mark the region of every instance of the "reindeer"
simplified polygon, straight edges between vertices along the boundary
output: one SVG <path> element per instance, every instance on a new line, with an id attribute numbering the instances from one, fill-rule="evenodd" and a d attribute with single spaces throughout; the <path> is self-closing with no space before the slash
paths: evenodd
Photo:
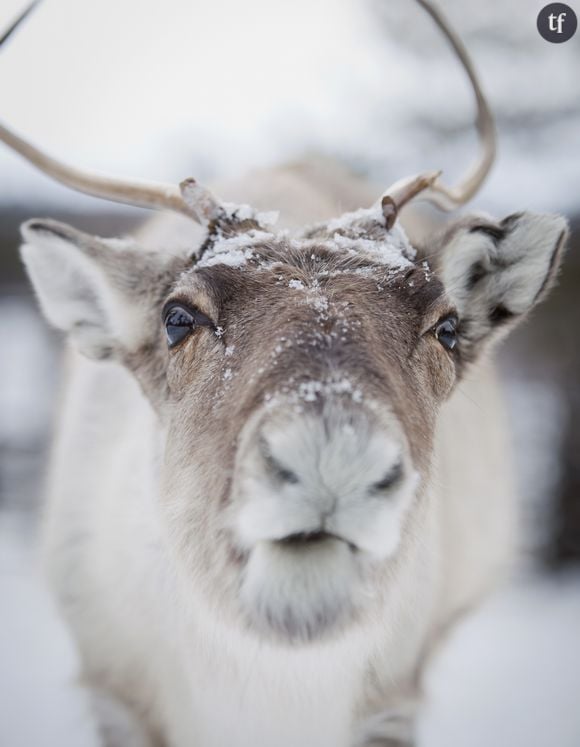
<path id="1" fill-rule="evenodd" d="M 82 678 L 91 693 L 104 743 L 109 746 L 237 747 L 345 747 L 412 745 L 424 671 L 434 649 L 463 613 L 477 604 L 508 567 L 514 541 L 514 499 L 503 412 L 488 351 L 547 294 L 559 267 L 568 231 L 563 217 L 520 213 L 501 219 L 461 215 L 419 244 L 408 239 L 398 214 L 415 197 L 424 197 L 446 211 L 461 206 L 478 191 L 495 157 L 494 123 L 465 48 L 432 3 L 420 0 L 451 43 L 474 88 L 482 152 L 471 172 L 451 189 L 433 172 L 398 181 L 369 209 L 371 188 L 332 162 L 312 162 L 270 170 L 221 187 L 227 198 L 250 200 L 255 207 L 220 200 L 191 178 L 176 187 L 98 177 L 58 163 L 2 126 L 0 139 L 48 174 L 87 194 L 181 214 L 157 218 L 134 240 L 98 238 L 51 220 L 32 219 L 23 225 L 22 258 L 45 316 L 69 339 L 67 385 L 51 464 L 45 545 L 49 578 L 78 645 Z M 264 208 L 280 207 L 285 221 L 278 227 Z M 351 211 L 334 218 L 339 203 Z"/>

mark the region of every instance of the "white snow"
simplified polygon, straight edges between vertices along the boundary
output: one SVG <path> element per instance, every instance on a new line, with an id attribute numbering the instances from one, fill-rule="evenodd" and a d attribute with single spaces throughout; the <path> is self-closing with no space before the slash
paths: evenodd
<path id="1" fill-rule="evenodd" d="M 39 311 L 31 305 L 28 298 L 0 296 L 0 348 L 1 352 L 0 373 L 0 446 L 4 443 L 26 447 L 38 439 L 47 435 L 48 423 L 53 414 L 54 400 L 53 394 L 59 374 L 59 369 Z"/>
<path id="2" fill-rule="evenodd" d="M 290 380 L 275 393 L 269 392 L 265 395 L 265 400 L 270 407 L 277 405 L 282 401 L 293 404 L 300 404 L 300 402 L 315 402 L 320 395 L 335 394 L 343 395 L 348 394 L 354 402 L 361 403 L 364 395 L 358 386 L 353 386 L 352 382 L 346 378 L 339 379 L 311 380 L 301 381 L 294 387 L 294 379 Z"/>
<path id="3" fill-rule="evenodd" d="M 197 264 L 198 267 L 207 267 L 219 264 L 227 265 L 231 267 L 242 267 L 255 256 L 252 249 L 275 238 L 272 233 L 255 229 L 244 232 L 228 237 L 217 236 L 214 242 L 205 252 Z"/>
<path id="4" fill-rule="evenodd" d="M 273 228 L 279 219 L 279 211 L 259 211 L 249 205 L 222 201 L 220 206 L 230 218 L 234 218 L 240 221 L 250 220 L 254 221 L 264 228 Z"/>
<path id="5" fill-rule="evenodd" d="M 369 208 L 362 208 L 342 215 L 320 226 L 321 232 L 329 235 L 328 239 L 322 238 L 321 242 L 323 246 L 333 251 L 341 250 L 356 255 L 367 254 L 369 258 L 395 271 L 411 267 L 417 251 L 411 245 L 401 224 L 397 222 L 391 229 L 387 231 L 385 219 L 379 202 Z"/>
<path id="6" fill-rule="evenodd" d="M 208 253 L 208 256 L 204 256 L 197 266 L 202 267 L 207 267 L 219 264 L 226 265 L 232 267 L 240 267 L 246 264 L 247 260 L 253 258 L 253 254 L 250 250 L 243 251 L 236 249 L 230 249 L 232 250 L 215 253 Z"/>
<path id="7" fill-rule="evenodd" d="M 433 276 L 431 269 L 427 260 L 424 260 L 421 264 L 424 271 L 424 275 L 427 282 L 430 282 Z"/>
<path id="8" fill-rule="evenodd" d="M 526 574 L 510 587 L 496 594 L 476 613 L 465 620 L 436 658 L 427 681 L 428 699 L 420 727 L 420 747 L 569 747 L 578 747 L 580 741 L 580 576 L 577 572 L 557 579 Z"/>
<path id="9" fill-rule="evenodd" d="M 330 243 L 330 246 L 334 245 L 337 249 L 350 251 L 354 254 L 359 255 L 366 253 L 370 257 L 393 270 L 400 270 L 414 266 L 408 257 L 403 253 L 401 244 L 393 240 L 389 232 L 384 241 L 372 241 L 368 239 L 360 238 L 352 238 L 343 236 L 337 233 L 333 237 Z"/>
<path id="10" fill-rule="evenodd" d="M 327 314 L 329 306 L 328 298 L 324 295 L 316 294 L 309 299 L 309 303 L 314 307 L 314 309 L 322 314 Z"/>
<path id="11" fill-rule="evenodd" d="M 286 245 L 291 251 L 322 247 L 333 252 L 354 256 L 366 256 L 370 260 L 395 272 L 414 266 L 411 260 L 417 255 L 399 222 L 387 232 L 381 210 L 374 207 L 345 215 L 339 220 L 330 221 L 327 234 L 314 238 L 304 238 L 299 235 L 291 236 L 287 229 L 278 232 L 254 229 L 225 237 L 219 233 L 198 262 L 197 267 L 206 267 L 222 264 L 238 268 L 245 266 L 249 260 L 256 260 L 252 266 L 258 271 L 270 269 L 276 263 L 259 257 L 260 246 Z M 228 209 L 233 217 L 244 221 L 244 215 L 258 215 L 250 207 L 242 206 L 241 211 L 235 210 L 236 206 L 231 205 Z M 292 278 L 288 283 L 288 287 L 298 290 L 305 290 L 304 282 Z M 369 239 L 367 230 L 371 226 L 378 238 Z M 338 274 L 356 271 L 345 269 L 334 272 Z M 315 278 L 310 285 L 313 289 L 318 282 Z M 364 222 L 358 223 L 359 217 L 363 218 Z M 335 226 L 340 226 L 341 234 Z"/>

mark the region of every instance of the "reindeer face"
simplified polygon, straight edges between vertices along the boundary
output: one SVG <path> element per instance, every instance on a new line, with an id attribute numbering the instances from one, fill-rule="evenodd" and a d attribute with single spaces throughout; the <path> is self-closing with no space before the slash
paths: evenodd
<path id="1" fill-rule="evenodd" d="M 381 603 L 391 566 L 418 533 L 428 487 L 431 452 L 437 412 L 466 366 L 498 331 L 511 327 L 544 294 L 558 266 L 566 225 L 558 217 L 522 215 L 497 223 L 461 220 L 425 249 L 426 260 L 409 245 L 403 233 L 379 208 L 358 212 L 293 238 L 272 232 L 255 222 L 214 234 L 196 265 L 94 239 L 62 225 L 35 221 L 25 226 L 23 256 L 49 320 L 69 332 L 82 351 L 94 357 L 115 357 L 132 370 L 155 407 L 167 435 L 161 494 L 164 513 L 182 570 L 230 619 L 263 635 L 294 642 L 329 635 L 363 618 Z"/>
<path id="2" fill-rule="evenodd" d="M 452 349 L 436 338 L 443 319 L 452 329 L 453 311 L 440 283 L 424 265 L 416 265 L 401 252 L 413 253 L 401 234 L 392 244 L 392 262 L 386 263 L 378 254 L 343 248 L 319 237 L 292 241 L 274 237 L 245 246 L 244 263 L 231 268 L 232 254 L 219 246 L 191 272 L 183 274 L 165 302 L 165 319 L 168 332 L 169 442 L 174 445 L 166 472 L 166 490 L 171 504 L 181 506 L 176 526 L 183 549 L 195 546 L 200 528 L 190 524 L 191 503 L 212 496 L 204 506 L 212 521 L 204 529 L 230 558 L 241 590 L 240 604 L 245 618 L 252 626 L 288 637 L 310 638 L 344 623 L 358 613 L 374 570 L 397 552 L 407 513 L 427 472 L 436 407 L 453 385 L 456 365 Z M 206 571 L 216 567 L 215 557 L 208 553 Z M 185 462 L 181 444 L 190 456 Z"/>

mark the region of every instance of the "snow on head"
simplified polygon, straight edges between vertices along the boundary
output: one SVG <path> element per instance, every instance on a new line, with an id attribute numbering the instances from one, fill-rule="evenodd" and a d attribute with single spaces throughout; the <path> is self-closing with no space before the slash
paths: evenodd
<path id="1" fill-rule="evenodd" d="M 416 252 L 410 243 L 402 227 L 398 221 L 388 230 L 381 206 L 378 202 L 373 207 L 344 214 L 338 218 L 332 220 L 319 228 L 320 233 L 325 234 L 327 242 L 339 249 L 356 252 L 367 255 L 372 260 L 393 270 L 405 269 L 411 267 L 416 256 Z"/>
<path id="2" fill-rule="evenodd" d="M 301 412 L 303 404 L 315 402 L 321 398 L 329 396 L 344 396 L 356 404 L 362 404 L 364 397 L 361 388 L 347 377 L 337 376 L 320 380 L 307 379 L 297 383 L 292 380 L 275 392 L 267 392 L 264 396 L 264 402 L 268 408 L 277 407 L 284 404 L 291 404 Z"/>
<path id="3" fill-rule="evenodd" d="M 248 205 L 223 202 L 215 212 L 212 220 L 209 224 L 207 237 L 200 250 L 200 256 L 197 263 L 197 267 L 206 267 L 218 264 L 223 264 L 233 267 L 241 267 L 250 259 L 254 257 L 252 247 L 273 239 L 274 235 L 271 230 L 278 218 L 278 212 L 260 212 Z"/>
<path id="4" fill-rule="evenodd" d="M 277 223 L 279 216 L 279 211 L 259 211 L 247 204 L 239 204 L 227 202 L 221 202 L 220 206 L 224 212 L 228 220 L 235 222 L 252 221 L 265 229 L 272 229 Z"/>
<path id="5" fill-rule="evenodd" d="M 219 264 L 242 268 L 252 259 L 252 267 L 259 270 L 271 268 L 272 262 L 264 258 L 263 248 L 281 248 L 287 252 L 290 260 L 292 251 L 320 247 L 349 258 L 357 256 L 395 272 L 412 267 L 416 254 L 399 222 L 388 229 L 380 204 L 367 209 L 360 209 L 303 231 L 297 236 L 291 238 L 286 231 L 275 232 L 271 227 L 278 214 L 260 213 L 249 206 L 224 203 L 222 207 L 222 216 L 211 229 L 197 266 L 206 267 Z M 295 290 L 305 290 L 304 282 L 298 279 L 291 279 L 287 286 Z"/>
<path id="6" fill-rule="evenodd" d="M 241 267 L 255 256 L 253 248 L 267 242 L 271 242 L 274 237 L 272 233 L 255 229 L 226 238 L 217 238 L 205 252 L 195 266 L 200 267 L 207 267 L 218 264 L 234 267 Z"/>

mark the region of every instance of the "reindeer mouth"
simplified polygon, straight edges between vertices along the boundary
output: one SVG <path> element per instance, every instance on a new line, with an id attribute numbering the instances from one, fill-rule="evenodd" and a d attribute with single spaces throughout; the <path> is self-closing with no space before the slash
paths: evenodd
<path id="1" fill-rule="evenodd" d="M 344 542 L 353 553 L 358 551 L 357 546 L 342 536 L 321 529 L 314 531 L 306 531 L 293 533 L 274 541 L 275 543 L 289 548 L 304 549 L 315 546 L 320 543 L 324 543 L 334 540 Z"/>

